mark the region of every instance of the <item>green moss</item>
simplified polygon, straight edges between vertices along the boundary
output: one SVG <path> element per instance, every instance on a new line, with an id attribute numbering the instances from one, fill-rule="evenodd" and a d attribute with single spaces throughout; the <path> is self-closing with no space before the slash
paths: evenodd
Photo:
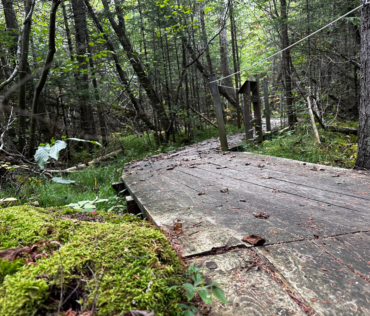
<path id="1" fill-rule="evenodd" d="M 152 227 L 147 223 L 128 216 L 122 217 L 101 212 L 97 216 L 105 218 L 106 222 L 101 223 L 64 219 L 63 211 L 40 209 L 27 206 L 2 209 L 0 213 L 1 227 L 1 249 L 36 244 L 40 246 L 38 253 L 45 251 L 49 257 L 38 260 L 34 265 L 23 265 L 15 274 L 7 275 L 0 289 L 0 315 L 31 315 L 37 310 L 41 315 L 55 314 L 62 287 L 64 299 L 78 283 L 81 290 L 79 300 L 82 310 L 90 310 L 95 296 L 96 281 L 99 287 L 96 306 L 98 315 L 110 315 L 132 309 L 155 310 L 156 315 L 178 315 L 177 305 L 181 299 L 180 295 L 173 291 L 166 293 L 169 287 L 182 282 L 182 266 L 165 237 L 160 231 Z M 63 244 L 58 251 L 50 241 L 57 241 Z M 63 307 L 68 307 L 68 301 Z M 95 278 L 90 270 L 94 271 Z"/>

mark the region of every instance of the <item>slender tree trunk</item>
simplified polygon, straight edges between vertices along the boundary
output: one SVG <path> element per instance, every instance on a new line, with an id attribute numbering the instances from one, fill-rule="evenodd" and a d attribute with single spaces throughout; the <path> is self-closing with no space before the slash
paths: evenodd
<path id="1" fill-rule="evenodd" d="M 53 0 L 50 11 L 49 34 L 49 38 L 48 53 L 46 57 L 41 75 L 38 83 L 35 88 L 35 91 L 32 104 L 32 110 L 30 122 L 30 136 L 28 152 L 28 156 L 32 156 L 34 153 L 36 145 L 36 120 L 35 115 L 37 115 L 38 104 L 40 96 L 46 82 L 49 71 L 51 67 L 54 55 L 56 51 L 55 41 L 56 23 L 56 13 L 61 0 Z"/>
<path id="2" fill-rule="evenodd" d="M 67 40 L 70 56 L 71 61 L 74 62 L 73 49 L 71 34 L 69 26 L 68 19 L 65 2 L 63 0 L 62 6 L 63 12 L 63 16 L 65 28 Z"/>
<path id="3" fill-rule="evenodd" d="M 21 56 L 19 68 L 19 102 L 18 100 L 20 111 L 18 136 L 19 134 L 19 143 L 20 151 L 23 151 L 25 149 L 26 141 L 26 120 L 25 111 L 27 107 L 26 100 L 26 76 L 29 50 L 30 36 L 32 20 L 33 19 L 29 19 L 24 26 L 22 41 L 21 50 Z M 27 16 L 31 10 L 32 0 L 24 0 L 25 10 L 25 16 Z"/>
<path id="4" fill-rule="evenodd" d="M 355 166 L 358 169 L 365 169 L 370 170 L 370 4 L 363 5 L 361 16 L 361 40 L 362 44 L 361 51 L 361 97 L 360 104 L 359 127 L 358 154 Z"/>
<path id="5" fill-rule="evenodd" d="M 208 68 L 208 73 L 212 74 L 213 73 L 213 69 L 209 51 L 209 46 L 207 46 L 207 42 L 208 42 L 204 16 L 205 16 L 205 10 L 204 5 L 202 2 L 200 9 L 200 18 L 202 30 L 202 39 L 204 47 L 206 47 L 206 53 L 205 51 Z"/>
<path id="6" fill-rule="evenodd" d="M 109 5 L 107 0 L 102 0 L 103 4 L 108 16 L 111 25 L 117 35 L 119 40 L 125 51 L 127 57 L 141 84 L 145 90 L 147 95 L 158 115 L 159 120 L 161 125 L 165 130 L 166 140 L 168 140 L 171 133 L 171 128 L 170 121 L 166 113 L 164 106 L 159 97 L 154 89 L 152 84 L 140 60 L 139 55 L 132 45 L 126 33 L 125 26 L 124 16 L 120 1 L 118 0 L 115 1 L 116 5 L 115 7 L 118 20 L 118 25 L 116 22 L 113 15 L 109 9 Z"/>
<path id="7" fill-rule="evenodd" d="M 86 6 L 89 14 L 99 32 L 104 33 L 103 37 L 104 37 L 106 45 L 108 50 L 112 51 L 112 55 L 115 65 L 118 74 L 122 83 L 123 83 L 124 89 L 137 112 L 141 112 L 140 105 L 139 101 L 136 98 L 133 92 L 130 88 L 129 81 L 120 63 L 115 50 L 113 43 L 105 32 L 94 11 L 88 0 L 84 0 Z M 141 118 L 148 128 L 152 130 L 157 131 L 156 127 L 150 120 L 147 116 L 143 114 L 140 118 Z"/>
<path id="8" fill-rule="evenodd" d="M 92 51 L 89 45 L 88 47 L 89 59 L 89 64 L 91 73 L 95 99 L 97 102 L 97 106 L 98 118 L 100 127 L 100 131 L 102 138 L 102 142 L 104 146 L 108 146 L 107 138 L 106 125 L 102 104 L 100 99 L 98 85 L 96 77 L 92 55 Z"/>
<path id="9" fill-rule="evenodd" d="M 232 45 L 233 63 L 235 75 L 235 86 L 240 88 L 241 84 L 239 80 L 239 72 L 238 74 L 239 68 L 237 46 L 236 28 L 233 13 L 233 5 L 234 4 L 230 3 L 230 25 L 231 31 Z M 236 110 L 237 108 L 237 125 L 240 130 L 241 126 L 241 110 L 239 98 L 239 94 L 235 92 L 235 97 L 237 105 Z"/>
<path id="10" fill-rule="evenodd" d="M 294 126 L 297 120 L 295 114 L 293 110 L 293 106 L 292 83 L 292 76 L 290 64 L 290 50 L 285 50 L 282 54 L 282 68 L 284 77 L 285 91 L 287 105 L 288 119 L 288 124 L 290 129 L 294 129 Z M 288 26 L 288 21 L 287 0 L 280 0 L 281 6 L 281 19 L 282 35 L 281 33 L 282 39 L 282 49 L 286 49 L 289 45 Z"/>
<path id="11" fill-rule="evenodd" d="M 234 87 L 232 77 L 229 75 L 231 74 L 230 70 L 229 61 L 228 46 L 227 29 L 227 25 L 226 21 L 223 20 L 223 12 L 219 12 L 219 24 L 221 27 L 224 23 L 225 25 L 222 29 L 219 35 L 220 52 L 221 64 L 221 73 L 223 77 L 228 77 L 220 81 L 221 84 L 228 87 Z M 231 96 L 235 99 L 235 90 L 230 88 L 226 88 Z"/>

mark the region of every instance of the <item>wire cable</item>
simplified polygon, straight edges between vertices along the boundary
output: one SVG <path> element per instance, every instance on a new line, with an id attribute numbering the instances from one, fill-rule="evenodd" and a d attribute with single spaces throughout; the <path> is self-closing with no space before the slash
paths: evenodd
<path id="1" fill-rule="evenodd" d="M 271 55 L 265 58 L 259 62 L 245 68 L 239 71 L 232 74 L 213 81 L 209 83 L 217 82 L 226 78 L 230 77 L 243 71 L 248 70 L 255 67 L 268 60 L 275 56 L 276 56 L 285 51 L 295 46 L 309 38 L 320 32 L 325 29 L 344 18 L 354 12 L 361 8 L 366 4 L 368 4 L 369 0 L 366 0 L 367 2 L 364 1 L 364 3 L 352 10 L 323 27 L 307 36 L 298 41 L 291 45 L 283 49 L 278 52 Z"/>

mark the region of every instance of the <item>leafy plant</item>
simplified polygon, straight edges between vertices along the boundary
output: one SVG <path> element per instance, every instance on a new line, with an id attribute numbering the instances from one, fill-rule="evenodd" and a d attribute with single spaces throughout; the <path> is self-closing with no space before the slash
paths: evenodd
<path id="1" fill-rule="evenodd" d="M 51 144 L 40 144 L 34 156 L 34 158 L 40 169 L 44 170 L 46 164 L 50 158 L 57 161 L 59 158 L 60 151 L 67 147 L 67 143 L 63 140 L 57 140 L 55 141 L 53 137 L 51 140 Z M 68 184 L 75 183 L 75 181 L 67 180 L 60 177 L 53 177 L 51 181 L 62 184 Z M 87 142 L 101 146 L 103 145 L 96 141 L 86 140 L 75 138 L 65 138 L 63 139 L 76 141 Z"/>
<path id="2" fill-rule="evenodd" d="M 80 212 L 91 212 L 95 210 L 96 208 L 95 204 L 98 203 L 106 202 L 109 200 L 107 199 L 100 199 L 96 198 L 95 200 L 91 201 L 80 201 L 76 203 L 70 203 L 69 205 L 65 205 L 73 209 L 80 210 L 82 211 Z"/>
<path id="3" fill-rule="evenodd" d="M 212 294 L 220 301 L 225 304 L 228 304 L 223 290 L 218 286 L 221 285 L 215 282 L 209 285 L 205 285 L 205 281 L 201 272 L 201 269 L 195 267 L 193 263 L 188 267 L 187 275 L 190 276 L 194 284 L 186 283 L 180 286 L 174 286 L 169 289 L 169 291 L 177 288 L 181 288 L 185 291 L 185 295 L 189 302 L 194 298 L 197 292 L 204 303 L 208 304 L 212 303 Z M 178 306 L 184 309 L 180 315 L 187 316 L 195 316 L 195 312 L 196 313 L 200 311 L 193 305 L 179 304 Z"/>

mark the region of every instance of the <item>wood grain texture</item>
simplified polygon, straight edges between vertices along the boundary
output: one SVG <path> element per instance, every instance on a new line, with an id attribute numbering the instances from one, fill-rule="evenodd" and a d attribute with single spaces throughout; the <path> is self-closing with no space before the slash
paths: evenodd
<path id="1" fill-rule="evenodd" d="M 294 315 L 299 316 L 305 315 L 298 306 L 280 286 L 270 277 L 268 273 L 261 269 L 256 270 L 255 268 L 248 270 L 248 266 L 253 262 L 253 257 L 250 256 L 246 250 L 240 250 L 232 252 L 203 258 L 192 259 L 191 262 L 200 268 L 204 268 L 204 275 L 208 283 L 213 282 L 221 283 L 228 302 L 227 306 L 214 299 L 211 308 L 211 315 L 216 316 L 232 316 L 236 315 L 251 316 L 272 316 L 277 315 L 290 316 Z M 205 266 L 209 262 L 216 263 L 217 269 L 210 269 Z"/>

